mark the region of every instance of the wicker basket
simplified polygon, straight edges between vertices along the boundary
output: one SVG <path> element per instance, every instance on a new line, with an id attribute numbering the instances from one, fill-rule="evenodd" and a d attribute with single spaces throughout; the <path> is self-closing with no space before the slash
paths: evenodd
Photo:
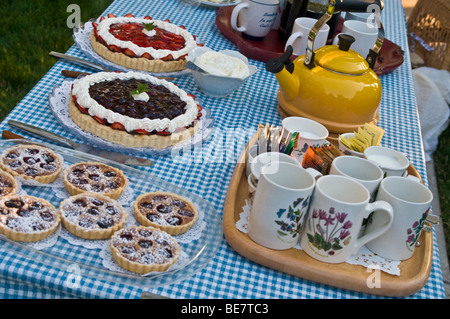
<path id="1" fill-rule="evenodd" d="M 418 0 L 408 20 L 408 39 L 411 52 L 417 53 L 424 61 L 425 66 L 432 67 L 438 69 L 445 69 L 450 71 L 450 1 L 448 0 Z"/>

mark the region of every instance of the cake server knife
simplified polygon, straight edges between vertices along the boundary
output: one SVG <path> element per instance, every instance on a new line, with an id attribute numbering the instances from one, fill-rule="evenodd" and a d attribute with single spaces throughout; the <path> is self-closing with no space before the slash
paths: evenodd
<path id="1" fill-rule="evenodd" d="M 106 68 L 99 64 L 95 63 L 79 58 L 69 55 L 53 51 L 52 50 L 49 54 L 49 55 L 54 57 L 68 60 L 68 61 L 83 65 L 97 70 L 100 71 L 112 72 L 113 71 Z"/>
<path id="2" fill-rule="evenodd" d="M 115 72 L 113 71 L 108 69 L 99 64 L 85 60 L 80 58 L 65 54 L 53 51 L 52 50 L 49 54 L 49 55 L 54 57 L 68 60 L 68 61 L 72 62 L 92 68 L 98 71 L 111 72 Z M 63 70 L 62 72 L 65 76 L 76 77 L 81 74 L 82 75 L 88 75 L 89 73 L 80 72 Z M 166 76 L 156 76 L 155 74 L 155 77 L 169 81 L 172 81 L 176 79 L 174 77 Z"/>
<path id="3" fill-rule="evenodd" d="M 12 126 L 34 134 L 58 143 L 70 148 L 89 154 L 95 155 L 127 165 L 146 166 L 151 166 L 155 163 L 152 160 L 143 158 L 135 157 L 124 154 L 99 149 L 90 145 L 73 142 L 71 140 L 56 134 L 32 125 L 14 120 L 9 120 L 8 124 Z M 5 139 L 18 138 L 24 138 L 11 132 L 7 133 L 9 131 L 3 131 L 2 137 Z"/>
<path id="4" fill-rule="evenodd" d="M 63 70 L 61 71 L 62 75 L 63 75 L 67 77 L 76 78 L 81 75 L 88 75 L 92 73 L 83 72 L 68 70 Z M 175 77 L 161 76 L 155 76 L 159 79 L 163 79 L 167 81 L 171 81 L 175 80 Z"/>

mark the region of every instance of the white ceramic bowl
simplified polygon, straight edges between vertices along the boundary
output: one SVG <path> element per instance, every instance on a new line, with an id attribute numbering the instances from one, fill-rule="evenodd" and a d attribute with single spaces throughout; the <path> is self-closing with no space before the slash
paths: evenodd
<path id="1" fill-rule="evenodd" d="M 364 158 L 364 153 L 358 152 L 351 149 L 350 149 L 343 144 L 342 143 L 340 139 L 341 135 L 344 138 L 354 137 L 356 135 L 353 133 L 342 133 L 338 138 L 338 147 L 340 151 L 347 155 L 350 155 L 359 157 Z"/>
<path id="2" fill-rule="evenodd" d="M 219 52 L 241 59 L 248 65 L 249 71 L 249 75 L 243 79 L 215 75 L 202 72 L 192 69 L 190 70 L 200 90 L 207 95 L 213 97 L 226 97 L 241 87 L 247 79 L 257 71 L 256 67 L 248 64 L 247 58 L 238 52 L 230 50 L 221 50 Z M 189 52 L 187 59 L 194 64 L 196 58 L 211 49 L 206 47 L 198 47 Z"/>

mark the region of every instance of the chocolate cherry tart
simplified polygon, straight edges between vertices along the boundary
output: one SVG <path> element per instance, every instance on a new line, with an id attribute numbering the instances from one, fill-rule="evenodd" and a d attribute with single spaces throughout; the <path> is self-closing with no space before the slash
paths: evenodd
<path id="1" fill-rule="evenodd" d="M 25 242 L 33 242 L 43 240 L 52 234 L 58 226 L 60 221 L 60 217 L 59 213 L 54 206 L 47 201 L 43 199 L 27 195 L 11 195 L 0 198 L 0 233 L 13 240 Z"/>
<path id="2" fill-rule="evenodd" d="M 194 96 L 185 92 L 174 84 L 157 78 L 150 75 L 132 71 L 123 73 L 105 72 L 100 72 L 83 77 L 74 82 L 69 103 L 70 114 L 73 121 L 82 129 L 110 142 L 132 148 L 137 147 L 161 149 L 181 143 L 191 138 L 198 126 L 198 120 L 201 116 L 201 108 L 194 100 Z"/>
<path id="3" fill-rule="evenodd" d="M 167 270 L 170 266 L 176 262 L 180 254 L 180 248 L 178 243 L 172 236 L 157 228 L 140 226 L 133 226 L 119 230 L 111 237 L 110 246 L 113 258 L 120 267 L 127 270 L 135 273 L 144 274 L 154 271 L 160 272 Z"/>
<path id="4" fill-rule="evenodd" d="M 110 238 L 113 233 L 123 227 L 127 218 L 127 214 L 122 206 L 114 200 L 108 197 L 99 194 L 87 193 L 82 193 L 68 198 L 61 202 L 59 209 L 61 216 L 61 220 L 63 225 L 69 232 L 78 237 L 91 240 L 104 239 Z"/>
<path id="5" fill-rule="evenodd" d="M 97 162 L 80 162 L 72 165 L 65 169 L 63 173 L 63 178 L 66 189 L 71 195 L 75 195 L 87 192 L 99 194 L 107 196 L 116 200 L 123 192 L 127 184 L 127 179 L 121 170 L 103 163 Z"/>
<path id="6" fill-rule="evenodd" d="M 168 192 L 150 192 L 139 195 L 134 202 L 133 207 L 136 219 L 141 225 L 156 227 L 163 230 L 172 235 L 177 235 L 185 232 L 191 228 L 195 222 L 198 216 L 198 212 L 193 204 L 185 198 L 176 194 Z"/>
<path id="7" fill-rule="evenodd" d="M 14 177 L 6 171 L 0 170 L 0 196 L 2 196 L 13 195 L 17 193 L 18 189 L 18 184 Z"/>
<path id="8" fill-rule="evenodd" d="M 5 150 L 0 156 L 0 167 L 7 172 L 14 176 L 18 176 L 28 180 L 35 180 L 41 183 L 45 184 L 53 182 L 56 179 L 63 168 L 63 160 L 48 148 L 36 145 L 17 145 Z"/>
<path id="9" fill-rule="evenodd" d="M 93 30 L 90 36 L 90 40 L 93 50 L 104 58 L 112 62 L 130 69 L 139 70 L 158 73 L 163 72 L 172 72 L 184 70 L 187 62 L 186 57 L 189 51 L 198 46 L 195 37 L 182 26 L 177 26 L 173 24 L 168 20 L 154 20 L 150 17 L 138 18 L 128 14 L 123 17 L 117 17 L 111 13 L 106 17 L 101 17 L 98 23 L 93 22 Z"/>

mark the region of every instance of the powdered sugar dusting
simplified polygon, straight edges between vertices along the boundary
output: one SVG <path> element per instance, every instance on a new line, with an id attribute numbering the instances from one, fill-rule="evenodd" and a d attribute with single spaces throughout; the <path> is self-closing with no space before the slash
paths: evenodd
<path id="1" fill-rule="evenodd" d="M 87 192 L 100 193 L 110 193 L 115 191 L 126 184 L 126 178 L 117 170 L 104 164 L 98 163 L 79 163 L 73 165 L 65 171 L 65 177 L 67 181 L 77 188 Z"/>
<path id="2" fill-rule="evenodd" d="M 59 220 L 57 211 L 53 206 L 42 199 L 26 195 L 16 195 L 14 196 L 8 196 L 0 199 L 0 223 L 9 228 L 17 232 L 26 233 L 36 233 L 48 230 L 54 226 Z"/>
<path id="3" fill-rule="evenodd" d="M 150 222 L 160 225 L 168 225 L 175 226 L 187 224 L 196 217 L 195 209 L 186 201 L 165 193 L 150 193 L 137 200 L 137 206 L 141 214 L 145 216 Z"/>
<path id="4" fill-rule="evenodd" d="M 126 216 L 122 207 L 113 200 L 102 196 L 98 196 L 81 194 L 79 195 L 73 196 L 67 199 L 62 202 L 60 210 L 63 218 L 68 222 L 86 229 L 103 229 L 110 228 L 114 225 L 120 223 Z"/>
<path id="5" fill-rule="evenodd" d="M 175 239 L 170 235 L 164 232 L 151 227 L 129 227 L 116 232 L 111 239 L 112 246 L 116 248 L 123 257 L 133 262 L 147 265 L 154 264 L 162 265 L 161 264 L 171 263 L 179 254 L 178 245 Z"/>
<path id="6" fill-rule="evenodd" d="M 2 164 L 19 174 L 32 177 L 54 174 L 62 165 L 61 160 L 55 154 L 44 148 L 33 146 L 17 146 L 10 149 L 5 150 L 2 155 Z"/>

